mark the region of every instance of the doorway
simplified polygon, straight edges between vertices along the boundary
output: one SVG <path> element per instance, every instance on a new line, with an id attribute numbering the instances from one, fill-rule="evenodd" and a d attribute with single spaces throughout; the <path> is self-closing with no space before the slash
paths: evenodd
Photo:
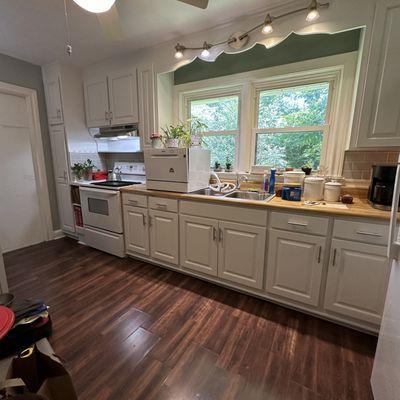
<path id="1" fill-rule="evenodd" d="M 49 199 L 40 129 L 36 94 L 34 90 L 7 84 L 0 82 L 0 175 L 1 179 L 0 198 L 0 242 L 4 252 L 11 251 L 45 241 L 50 239 L 52 230 Z"/>

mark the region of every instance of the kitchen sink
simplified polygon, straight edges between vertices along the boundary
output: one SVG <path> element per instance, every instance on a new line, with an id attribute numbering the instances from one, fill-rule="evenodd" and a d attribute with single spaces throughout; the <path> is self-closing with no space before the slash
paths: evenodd
<path id="1" fill-rule="evenodd" d="M 250 191 L 242 191 L 238 190 L 240 191 L 235 191 L 224 196 L 224 197 L 229 198 L 243 199 L 261 201 L 269 201 L 275 196 L 274 194 L 254 192 Z"/>
<path id="2" fill-rule="evenodd" d="M 223 197 L 225 194 L 222 193 L 222 194 L 216 191 L 214 191 L 208 188 L 204 188 L 206 189 L 201 189 L 197 191 L 193 192 L 192 192 L 189 194 L 200 195 L 217 197 Z"/>

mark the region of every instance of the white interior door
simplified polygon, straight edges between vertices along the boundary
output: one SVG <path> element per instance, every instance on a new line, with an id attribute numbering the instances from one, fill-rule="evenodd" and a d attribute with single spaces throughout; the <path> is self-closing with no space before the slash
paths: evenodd
<path id="1" fill-rule="evenodd" d="M 30 127 L 27 103 L 25 98 L 10 94 L 0 93 L 0 151 L 2 186 L 0 193 L 0 241 L 5 252 L 35 244 L 45 240 L 41 218 L 38 194 L 30 138 Z"/>

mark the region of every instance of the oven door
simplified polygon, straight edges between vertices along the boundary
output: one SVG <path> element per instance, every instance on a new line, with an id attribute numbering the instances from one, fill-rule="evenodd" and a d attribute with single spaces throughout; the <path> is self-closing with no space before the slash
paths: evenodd
<path id="1" fill-rule="evenodd" d="M 97 189 L 85 187 L 80 187 L 81 206 L 84 225 L 117 233 L 122 233 L 123 229 L 121 203 L 120 193 L 119 191 L 111 190 Z"/>

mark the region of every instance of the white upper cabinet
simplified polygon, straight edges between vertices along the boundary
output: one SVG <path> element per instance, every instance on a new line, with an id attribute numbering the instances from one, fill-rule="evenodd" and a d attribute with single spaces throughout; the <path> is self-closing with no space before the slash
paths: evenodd
<path id="1" fill-rule="evenodd" d="M 84 87 L 86 113 L 87 127 L 98 127 L 110 125 L 126 124 L 137 123 L 139 119 L 138 104 L 137 82 L 136 69 L 113 72 L 106 76 L 98 78 L 90 78 L 85 80 Z"/>
<path id="2" fill-rule="evenodd" d="M 108 87 L 107 82 L 107 78 L 100 79 L 93 79 L 85 80 L 84 85 L 85 104 L 87 127 L 98 127 L 105 126 L 110 124 L 109 113 Z"/>
<path id="3" fill-rule="evenodd" d="M 54 125 L 63 124 L 64 120 L 63 115 L 63 111 L 61 93 L 61 86 L 59 74 L 55 73 L 50 73 L 46 78 L 44 82 L 46 102 L 47 107 L 48 119 L 50 125 Z"/>
<path id="4" fill-rule="evenodd" d="M 400 103 L 399 99 L 400 85 L 400 76 L 399 72 L 400 60 L 400 0 L 379 0 L 377 4 L 373 27 L 369 54 L 365 57 L 367 64 L 366 68 L 365 85 L 361 85 L 357 96 L 359 115 L 355 120 L 353 128 L 353 145 L 357 147 L 400 146 Z"/>
<path id="5" fill-rule="evenodd" d="M 266 288 L 269 293 L 277 295 L 306 304 L 317 306 L 319 302 L 326 239 L 323 237 L 299 233 L 289 232 L 271 229 L 269 235 L 269 240 Z"/>
<path id="6" fill-rule="evenodd" d="M 384 305 L 390 269 L 388 259 L 386 256 L 386 247 L 340 240 L 334 239 L 332 243 L 331 260 L 328 274 L 325 297 L 325 308 L 331 311 L 375 324 L 379 324 L 381 319 Z"/>
<path id="7" fill-rule="evenodd" d="M 134 122 L 138 122 L 139 118 L 138 113 L 138 105 L 137 82 L 136 70 L 125 71 L 109 74 L 108 79 L 109 96 L 110 114 L 110 118 L 113 124 L 128 124 Z"/>
<path id="8" fill-rule="evenodd" d="M 152 64 L 147 65 L 143 65 L 138 68 L 138 86 L 139 108 L 139 130 L 143 143 L 143 147 L 147 146 L 151 146 L 151 141 L 150 137 L 156 127 L 156 123 L 155 90 L 155 82 L 154 69 Z"/>
<path id="9" fill-rule="evenodd" d="M 251 287 L 261 289 L 263 282 L 264 261 L 265 251 L 266 229 L 261 227 L 230 222 L 220 221 L 218 234 L 219 246 L 218 276 L 225 279 Z"/>
<path id="10" fill-rule="evenodd" d="M 180 251 L 181 267 L 214 276 L 217 276 L 218 272 L 218 221 L 213 219 L 193 216 L 180 215 Z"/>

